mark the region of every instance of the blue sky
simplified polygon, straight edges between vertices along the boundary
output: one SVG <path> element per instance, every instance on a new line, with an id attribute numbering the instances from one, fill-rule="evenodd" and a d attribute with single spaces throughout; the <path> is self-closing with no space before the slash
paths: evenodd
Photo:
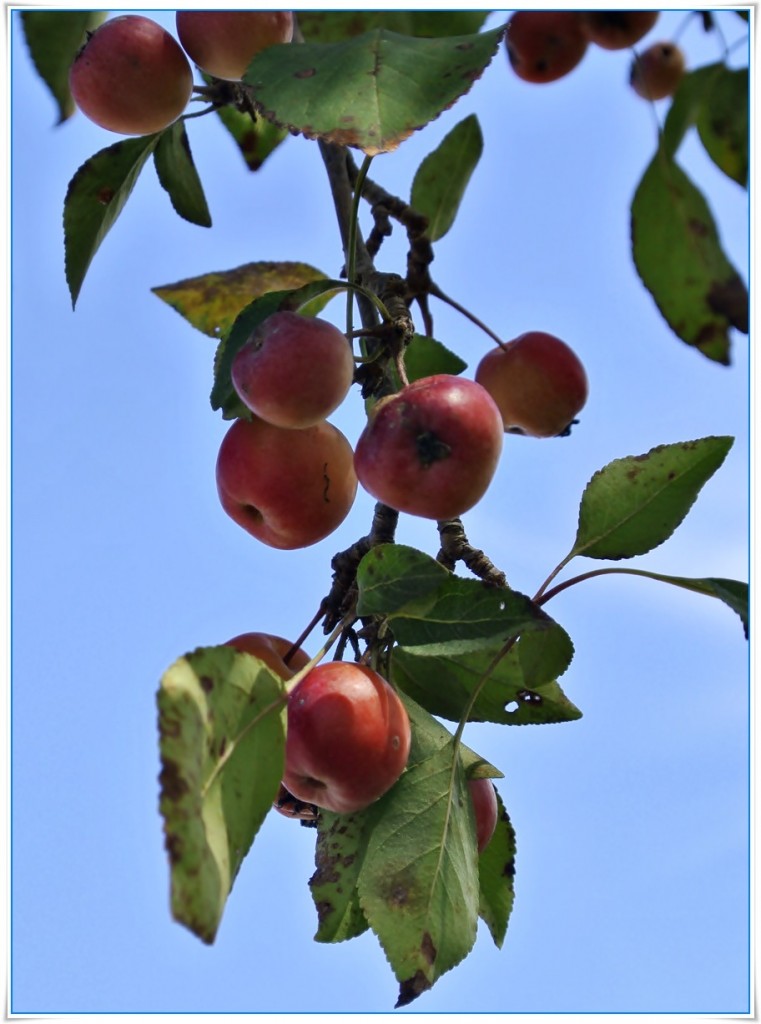
<path id="1" fill-rule="evenodd" d="M 67 183 L 83 160 L 117 139 L 80 116 L 56 129 L 52 99 L 32 70 L 15 11 L 10 18 L 12 238 L 12 992 L 14 1013 L 388 1011 L 397 988 L 377 941 L 369 933 L 343 946 L 313 943 L 316 918 L 306 883 L 313 870 L 313 832 L 270 814 L 235 884 L 216 943 L 209 949 L 171 920 L 158 803 L 155 693 L 161 673 L 184 651 L 253 629 L 296 637 L 330 586 L 330 556 L 366 532 L 374 502 L 363 493 L 337 533 L 306 551 L 278 552 L 258 544 L 224 515 L 216 495 L 213 466 L 226 425 L 208 404 L 214 345 L 150 293 L 151 287 L 254 260 L 303 260 L 334 276 L 343 258 L 317 145 L 291 137 L 256 176 L 248 172 L 229 138 L 211 116 L 189 122 L 189 136 L 215 224 L 208 231 L 179 220 L 149 167 L 93 263 L 73 313 L 64 278 L 61 215 Z M 575 658 L 560 683 L 585 716 L 572 724 L 518 728 L 471 725 L 464 739 L 506 773 L 498 787 L 517 831 L 516 905 L 501 952 L 482 929 L 471 956 L 405 1012 L 742 1012 L 748 1010 L 748 650 L 737 616 L 717 602 L 642 579 L 613 576 L 569 589 L 546 607 L 575 641 Z M 463 518 L 471 540 L 505 570 L 513 586 L 530 594 L 572 545 L 580 494 L 591 475 L 613 458 L 645 452 L 654 445 L 722 433 L 737 437 L 732 451 L 673 538 L 631 565 L 677 575 L 748 578 L 749 339 L 734 335 L 730 369 L 709 363 L 671 334 L 636 276 L 629 253 L 628 203 L 653 151 L 666 103 L 651 109 L 626 86 L 629 56 L 593 49 L 566 79 L 547 86 L 526 86 L 510 72 L 502 49 L 469 95 L 390 155 L 375 158 L 370 175 L 405 199 L 419 161 L 468 113 L 478 112 L 486 144 L 454 229 L 438 244 L 432 273 L 440 286 L 507 339 L 532 328 L 557 333 L 577 350 L 591 378 L 589 402 L 570 440 L 506 439 L 502 462 L 485 500 Z M 709 163 L 692 132 L 679 151 L 679 162 L 710 199 L 725 250 L 748 280 L 748 196 Z M 469 361 L 469 375 L 492 343 L 465 319 L 435 302 L 435 335 Z M 680 37 L 691 68 L 720 58 L 719 45 L 694 19 Z M 435 555 L 437 538 L 432 523 L 406 518 L 396 538 Z M 362 402 L 355 392 L 332 419 L 354 442 L 363 426 Z M 404 267 L 403 240 L 392 238 L 378 263 L 386 271 Z M 649 39 L 671 38 L 686 12 L 665 12 Z M 730 42 L 745 34 L 739 17 L 725 12 L 719 20 Z M 322 314 L 341 326 L 344 303 L 337 301 Z M 172 11 L 152 14 L 172 30 Z"/>

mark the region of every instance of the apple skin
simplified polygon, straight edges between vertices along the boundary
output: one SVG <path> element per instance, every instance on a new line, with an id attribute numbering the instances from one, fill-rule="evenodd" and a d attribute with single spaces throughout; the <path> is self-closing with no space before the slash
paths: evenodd
<path id="1" fill-rule="evenodd" d="M 277 675 L 282 679 L 289 679 L 308 663 L 310 659 L 309 655 L 298 647 L 287 663 L 283 660 L 293 646 L 291 642 L 279 636 L 258 632 L 248 632 L 237 636 L 227 641 L 226 645 L 232 647 L 241 652 L 252 654 L 261 660 Z"/>
<path id="2" fill-rule="evenodd" d="M 352 349 L 341 331 L 325 320 L 301 316 L 293 312 L 282 311 L 269 316 L 235 355 L 231 369 L 232 382 L 241 401 L 258 417 L 280 427 L 301 429 L 314 425 L 327 418 L 342 402 L 350 389 L 354 372 Z"/>
<path id="3" fill-rule="evenodd" d="M 193 84 L 192 70 L 179 44 L 164 28 L 151 19 L 136 15 L 125 15 L 108 20 L 98 27 L 76 56 L 69 72 L 69 88 L 78 108 L 91 120 L 102 128 L 124 135 L 146 135 L 161 131 L 174 122 L 183 112 L 191 96 Z"/>
<path id="4" fill-rule="evenodd" d="M 564 433 L 586 402 L 588 394 L 588 379 L 583 365 L 571 348 L 559 338 L 545 332 L 529 331 L 486 354 L 476 369 L 475 378 L 492 396 L 500 411 L 505 431 L 541 438 L 556 436 Z"/>
<path id="5" fill-rule="evenodd" d="M 369 667 L 347 662 L 330 662 L 316 666 L 294 687 L 289 696 L 287 714 L 286 765 L 283 782 L 288 791 L 299 800 L 342 814 L 354 813 L 365 808 L 383 795 L 398 779 L 406 765 L 409 754 L 411 731 L 407 713 L 399 697 L 385 679 Z"/>
<path id="6" fill-rule="evenodd" d="M 507 24 L 505 43 L 507 55 L 514 72 L 524 81 L 537 84 L 553 82 L 569 73 L 581 62 L 588 45 L 588 40 L 583 31 L 579 13 L 574 11 L 519 10 L 512 15 Z"/>
<path id="7" fill-rule="evenodd" d="M 192 61 L 209 75 L 228 81 L 240 81 L 254 56 L 271 45 L 291 42 L 293 34 L 293 14 L 289 11 L 207 11 L 188 10 L 176 12 L 176 27 L 181 44 Z"/>
<path id="8" fill-rule="evenodd" d="M 583 29 L 590 42 L 606 50 L 618 50 L 627 48 L 635 44 L 653 28 L 659 17 L 659 11 L 645 10 L 632 11 L 616 10 L 612 11 L 585 11 L 581 15 Z"/>
<path id="9" fill-rule="evenodd" d="M 669 42 L 660 42 L 651 46 L 635 57 L 630 67 L 630 83 L 635 92 L 644 99 L 653 101 L 663 99 L 673 95 L 684 75 L 686 64 L 684 53 L 676 44 Z"/>
<path id="10" fill-rule="evenodd" d="M 358 441 L 355 452 L 355 467 L 360 484 L 375 498 L 398 511 L 436 520 L 453 518 L 473 507 L 485 493 L 497 467 L 503 444 L 503 427 L 498 408 L 486 390 L 474 381 L 445 374 L 418 379 L 395 394 L 381 399 L 371 411 L 369 420 Z"/>
<path id="11" fill-rule="evenodd" d="M 348 514 L 356 495 L 357 483 L 351 446 L 345 436 L 331 424 L 323 422 L 304 430 L 285 430 L 255 418 L 250 421 L 236 420 L 223 438 L 216 464 L 217 489 L 223 507 L 230 517 L 260 541 L 274 548 L 297 549 L 316 543 L 334 531 Z"/>
<path id="12" fill-rule="evenodd" d="M 493 837 L 498 817 L 498 807 L 495 789 L 491 779 L 468 779 L 468 785 L 475 815 L 477 847 L 480 855 Z"/>

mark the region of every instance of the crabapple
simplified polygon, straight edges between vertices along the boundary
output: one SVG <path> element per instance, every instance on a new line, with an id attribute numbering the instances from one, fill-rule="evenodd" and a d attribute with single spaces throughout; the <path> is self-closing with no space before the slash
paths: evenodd
<path id="1" fill-rule="evenodd" d="M 574 11 L 518 10 L 509 18 L 505 36 L 505 46 L 510 63 L 517 76 L 530 83 L 548 83 L 563 77 L 579 64 L 587 49 L 588 41 L 583 31 L 579 13 Z"/>
<path id="2" fill-rule="evenodd" d="M 263 661 L 271 670 L 282 679 L 288 679 L 307 664 L 310 659 L 308 654 L 300 648 L 296 648 L 286 664 L 285 657 L 292 650 L 293 646 L 289 641 L 279 636 L 258 632 L 248 632 L 237 636 L 227 641 L 225 646 L 230 646 L 239 651 L 251 654 Z"/>
<path id="3" fill-rule="evenodd" d="M 69 87 L 77 106 L 88 118 L 101 127 L 125 135 L 145 135 L 161 131 L 174 122 L 182 113 L 190 99 L 193 83 L 191 68 L 178 42 L 153 19 L 131 14 L 110 19 L 97 28 L 78 53 L 69 71 Z"/>
<path id="4" fill-rule="evenodd" d="M 261 323 L 234 357 L 231 369 L 232 381 L 237 394 L 246 406 L 260 418 L 274 425 L 286 428 L 305 428 L 326 419 L 341 403 L 346 396 L 352 383 L 354 368 L 352 350 L 344 334 L 336 327 L 324 320 L 301 316 L 293 312 L 284 311 L 274 313 Z"/>
<path id="5" fill-rule="evenodd" d="M 659 11 L 645 10 L 630 11 L 622 10 L 612 11 L 585 11 L 581 15 L 583 29 L 589 41 L 606 50 L 618 50 L 632 46 L 647 34 L 655 24 L 659 16 Z"/>
<path id="6" fill-rule="evenodd" d="M 271 45 L 291 42 L 293 34 L 293 14 L 289 11 L 210 11 L 186 10 L 176 12 L 176 27 L 181 44 L 194 63 L 210 76 L 231 81 L 240 81 L 254 56 Z"/>
<path id="7" fill-rule="evenodd" d="M 487 353 L 476 368 L 475 378 L 490 394 L 500 410 L 505 431 L 536 437 L 551 437 L 564 433 L 585 404 L 588 393 L 588 379 L 582 363 L 570 347 L 554 335 L 538 331 L 529 331 Z"/>
<path id="8" fill-rule="evenodd" d="M 475 817 L 477 846 L 479 854 L 483 851 L 490 841 L 496 828 L 498 813 L 498 807 L 495 788 L 491 780 L 487 778 L 476 778 L 467 780 Z"/>
<path id="9" fill-rule="evenodd" d="M 378 673 L 366 666 L 344 662 L 330 662 L 316 666 L 301 679 L 289 694 L 287 712 L 286 757 L 283 782 L 287 790 L 298 799 L 338 813 L 352 813 L 363 809 L 383 795 L 397 780 L 406 766 L 409 753 L 411 734 L 407 713 L 397 693 Z"/>
<path id="10" fill-rule="evenodd" d="M 380 399 L 374 407 L 356 446 L 355 465 L 359 482 L 375 498 L 401 512 L 438 520 L 459 516 L 477 503 L 485 492 L 495 472 L 503 444 L 503 427 L 498 408 L 486 390 L 474 381 L 445 374 L 439 374 L 414 381 L 395 394 Z"/>
<path id="11" fill-rule="evenodd" d="M 644 99 L 657 100 L 673 95 L 677 88 L 685 72 L 685 56 L 680 47 L 670 42 L 661 42 L 653 45 L 634 58 L 630 70 L 630 83 L 635 92 Z"/>
<path id="12" fill-rule="evenodd" d="M 331 424 L 323 422 L 303 430 L 285 430 L 255 418 L 250 421 L 238 420 L 230 427 L 221 444 L 216 465 L 217 488 L 223 508 L 238 524 L 267 545 L 281 549 L 294 549 L 311 545 L 332 533 L 347 515 L 353 503 L 357 486 L 351 446 L 345 436 Z"/>

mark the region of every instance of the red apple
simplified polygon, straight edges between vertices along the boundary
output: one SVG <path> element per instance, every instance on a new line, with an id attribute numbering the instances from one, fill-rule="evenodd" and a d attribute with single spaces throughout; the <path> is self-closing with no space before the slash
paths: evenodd
<path id="1" fill-rule="evenodd" d="M 563 77 L 579 64 L 587 49 L 588 41 L 583 31 L 579 11 L 566 11 L 518 10 L 508 20 L 505 38 L 506 51 L 512 68 L 521 79 L 533 83 L 548 83 Z"/>
<path id="2" fill-rule="evenodd" d="M 146 135 L 164 130 L 182 114 L 190 98 L 193 84 L 191 67 L 176 40 L 156 22 L 140 15 L 124 15 L 104 22 L 90 37 L 75 58 L 69 72 L 69 88 L 78 108 L 91 120 L 105 129 L 125 135 Z"/>
<path id="3" fill-rule="evenodd" d="M 284 658 L 291 650 L 293 646 L 289 641 L 279 636 L 258 632 L 249 632 L 237 636 L 227 641 L 226 645 L 231 646 L 237 650 L 251 654 L 263 661 L 274 673 L 284 680 L 290 678 L 308 663 L 310 659 L 308 654 L 300 648 L 296 649 L 286 663 Z"/>
<path id="4" fill-rule="evenodd" d="M 327 321 L 284 311 L 269 316 L 255 331 L 234 357 L 231 370 L 233 385 L 242 402 L 260 418 L 274 425 L 286 428 L 305 428 L 326 419 L 344 400 L 353 381 L 354 365 L 352 350 L 343 333 Z"/>
<path id="5" fill-rule="evenodd" d="M 479 779 L 468 779 L 468 784 L 475 815 L 477 847 L 480 854 L 490 842 L 496 827 L 498 816 L 498 807 L 495 789 L 490 779 Z"/>
<path id="6" fill-rule="evenodd" d="M 506 431 L 537 437 L 550 437 L 565 433 L 585 403 L 588 393 L 587 375 L 581 362 L 571 348 L 557 337 L 544 332 L 529 331 L 486 354 L 476 369 L 475 378 L 490 394 L 499 408 Z"/>
<path id="7" fill-rule="evenodd" d="M 216 465 L 217 488 L 223 508 L 240 525 L 259 540 L 275 548 L 290 549 L 305 547 L 315 543 L 332 533 L 346 517 L 354 501 L 357 483 L 351 446 L 342 433 L 329 423 L 323 422 L 303 430 L 288 430 L 271 425 L 260 419 L 235 421 L 222 441 Z"/>
<path id="8" fill-rule="evenodd" d="M 183 47 L 194 63 L 211 76 L 232 81 L 240 81 L 250 62 L 257 53 L 274 44 L 289 43 L 293 35 L 293 14 L 289 11 L 209 11 L 188 10 L 176 12 L 176 24 L 178 35 Z"/>
<path id="9" fill-rule="evenodd" d="M 622 9 L 612 11 L 584 11 L 581 15 L 583 29 L 589 41 L 604 49 L 611 50 L 623 49 L 634 45 L 652 29 L 659 17 L 659 12 L 650 10 L 626 11 Z"/>
<path id="10" fill-rule="evenodd" d="M 630 83 L 635 92 L 642 98 L 655 101 L 671 96 L 676 90 L 685 72 L 685 57 L 683 51 L 675 44 L 668 42 L 661 42 L 653 45 L 634 58 L 630 70 Z"/>
<path id="11" fill-rule="evenodd" d="M 369 420 L 356 446 L 355 465 L 358 478 L 363 487 L 378 500 L 401 512 L 439 520 L 458 516 L 475 505 L 484 494 L 494 474 L 502 448 L 503 428 L 499 411 L 487 391 L 473 380 L 442 374 L 416 380 L 397 393 L 381 399 L 371 411 Z"/>
<path id="12" fill-rule="evenodd" d="M 342 814 L 362 810 L 383 795 L 398 779 L 407 764 L 411 736 L 409 720 L 403 704 L 393 688 L 375 671 L 365 666 L 344 662 L 331 662 L 316 666 L 294 687 L 289 696 L 287 714 L 286 765 L 283 782 L 288 791 L 299 800 Z"/>

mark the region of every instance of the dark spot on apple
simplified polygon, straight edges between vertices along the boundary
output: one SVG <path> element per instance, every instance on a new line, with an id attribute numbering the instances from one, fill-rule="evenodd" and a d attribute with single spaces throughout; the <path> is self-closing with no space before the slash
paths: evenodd
<path id="1" fill-rule="evenodd" d="M 451 447 L 441 440 L 437 435 L 430 431 L 426 431 L 417 435 L 415 441 L 418 458 L 423 467 L 428 468 L 436 462 L 445 460 L 451 456 Z"/>

